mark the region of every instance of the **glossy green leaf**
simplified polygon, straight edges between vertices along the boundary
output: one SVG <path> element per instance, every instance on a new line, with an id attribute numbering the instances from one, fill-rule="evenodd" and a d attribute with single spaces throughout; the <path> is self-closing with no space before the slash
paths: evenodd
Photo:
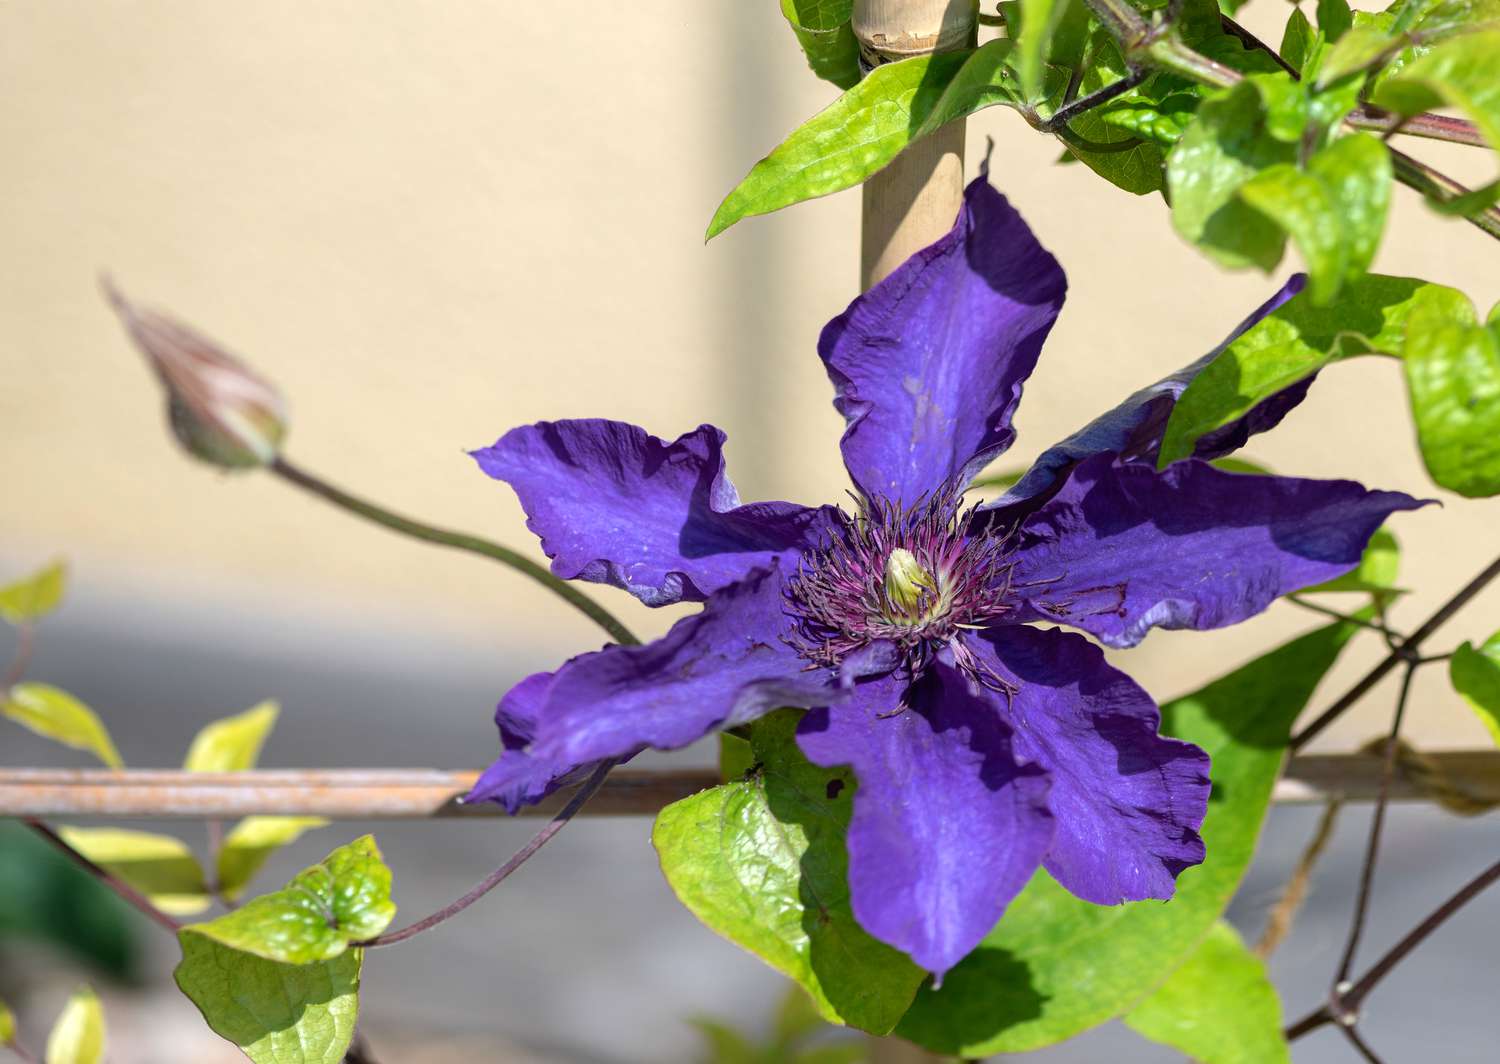
<path id="1" fill-rule="evenodd" d="M 279 707 L 275 701 L 265 701 L 245 712 L 208 724 L 194 737 L 184 763 L 185 770 L 195 772 L 226 772 L 245 771 L 255 767 L 261 750 L 278 717 Z"/>
<path id="2" fill-rule="evenodd" d="M 1395 76 L 1383 80 L 1374 94 L 1373 103 L 1403 116 L 1443 107 L 1454 107 L 1472 121 L 1491 148 L 1500 152 L 1500 57 L 1500 28 L 1488 31 L 1466 34 L 1447 40 L 1403 67 Z"/>
<path id="3" fill-rule="evenodd" d="M 1240 199 L 1272 220 L 1290 236 L 1306 261 L 1309 275 L 1308 298 L 1319 306 L 1330 303 L 1345 284 L 1362 276 L 1372 262 L 1384 230 L 1393 178 L 1390 156 L 1385 144 L 1373 134 L 1361 133 L 1343 137 L 1310 157 L 1304 169 L 1285 162 L 1262 171 L 1239 188 Z"/>
<path id="4" fill-rule="evenodd" d="M 1357 626 L 1341 623 L 1317 630 L 1268 653 L 1197 692 L 1163 706 L 1163 732 L 1196 743 L 1212 756 L 1213 791 L 1202 831 L 1208 856 L 1203 864 L 1181 872 L 1174 900 L 1097 907 L 1074 897 L 1040 871 L 977 950 L 948 973 L 940 992 L 924 986 L 897 1032 L 937 1052 L 972 1057 L 1024 1052 L 1059 1042 L 1129 1010 L 1199 943 L 1226 907 L 1250 862 L 1293 722 Z"/>
<path id="5" fill-rule="evenodd" d="M 844 842 L 855 784 L 847 770 L 827 771 L 807 763 L 794 743 L 797 711 L 780 711 L 752 725 L 752 748 L 761 768 L 752 778 L 716 787 L 668 806 L 658 817 L 652 835 L 667 880 L 683 904 L 713 930 L 756 955 L 803 986 L 826 1019 L 880 1034 L 888 1032 L 906 1009 L 925 974 L 902 953 L 873 939 L 857 924 L 850 910 Z"/>
<path id="6" fill-rule="evenodd" d="M 1290 1052 L 1282 1031 L 1282 1011 L 1279 997 L 1266 975 L 1264 962 L 1248 950 L 1234 928 L 1221 921 L 1217 923 L 1185 962 L 1162 985 L 1124 1017 L 1125 1023 L 1147 1038 L 1179 1050 L 1200 1064 L 1290 1064 Z"/>
<path id="7" fill-rule="evenodd" d="M 1016 36 L 1014 63 L 1021 87 L 1022 99 L 1034 103 L 1043 99 L 1047 72 L 1046 63 L 1053 38 L 1070 6 L 1070 0 L 1019 0 L 1021 23 L 1019 32 Z"/>
<path id="8" fill-rule="evenodd" d="M 341 1064 L 353 1036 L 358 1013 L 362 950 L 352 949 L 327 962 L 298 965 L 279 963 L 231 949 L 187 928 L 178 935 L 184 957 L 173 974 L 178 986 L 200 1011 L 213 1031 L 238 1047 L 256 1064 Z"/>
<path id="9" fill-rule="evenodd" d="M 123 768 L 123 763 L 106 728 L 94 712 L 75 697 L 51 685 L 39 683 L 21 683 L 13 686 L 0 703 L 0 713 L 35 733 L 73 748 L 90 752 L 109 768 Z"/>
<path id="10" fill-rule="evenodd" d="M 387 928 L 397 909 L 390 898 L 391 875 L 372 836 L 364 836 L 332 852 L 324 861 L 299 873 L 285 889 L 253 899 L 240 908 L 207 923 L 191 925 L 188 930 L 236 950 L 283 963 L 304 964 L 331 959 L 345 952 L 351 944 L 374 937 Z"/>
<path id="11" fill-rule="evenodd" d="M 1320 86 L 1330 84 L 1350 75 L 1364 71 L 1382 59 L 1391 48 L 1391 38 L 1389 34 L 1369 25 L 1355 24 L 1327 54 L 1318 71 L 1317 79 Z"/>
<path id="12" fill-rule="evenodd" d="M 849 89 L 860 80 L 859 49 L 851 24 L 853 0 L 781 0 L 781 10 L 793 31 L 814 75 L 843 89 Z"/>
<path id="13" fill-rule="evenodd" d="M 171 836 L 132 830 L 109 828 L 86 828 L 63 826 L 58 832 L 71 847 L 145 895 L 159 909 L 172 915 L 191 915 L 204 911 L 212 903 L 200 863 L 184 842 Z"/>
<path id="14" fill-rule="evenodd" d="M 8 1045 L 13 1043 L 16 1035 L 16 1027 L 14 1014 L 4 1001 L 0 1001 L 0 1045 Z"/>
<path id="15" fill-rule="evenodd" d="M 1497 632 L 1477 648 L 1467 641 L 1459 647 L 1450 661 L 1450 680 L 1453 687 L 1474 710 L 1497 744 L 1500 745 L 1500 632 Z"/>
<path id="16" fill-rule="evenodd" d="M 87 987 L 82 987 L 71 996 L 49 1035 L 44 1058 L 46 1064 L 99 1064 L 103 1060 L 106 1032 L 102 1008 L 96 994 Z"/>
<path id="17" fill-rule="evenodd" d="M 66 583 L 66 565 L 59 561 L 50 564 L 20 580 L 0 589 L 0 616 L 13 625 L 28 623 L 40 619 L 55 609 L 62 599 Z"/>
<path id="18" fill-rule="evenodd" d="M 266 816 L 253 816 L 242 819 L 225 837 L 217 858 L 218 889 L 228 899 L 236 901 L 273 852 L 295 840 L 308 831 L 326 826 L 330 822 L 316 817 Z"/>
<path id="19" fill-rule="evenodd" d="M 1166 170 L 1171 199 L 1173 224 L 1178 233 L 1222 265 L 1235 268 L 1253 265 L 1269 271 L 1280 261 L 1285 238 L 1277 223 L 1239 198 L 1240 187 L 1265 168 L 1296 162 L 1297 147 L 1271 134 L 1265 105 L 1256 85 L 1249 79 L 1206 99 L 1199 106 L 1195 118 L 1167 159 Z"/>
<path id="20" fill-rule="evenodd" d="M 919 57 L 880 66 L 823 111 L 805 123 L 760 162 L 720 204 L 706 232 L 709 239 L 746 217 L 762 214 L 857 185 L 887 165 L 906 145 L 949 121 L 993 104 L 1019 104 L 1019 84 L 1006 63 L 1013 43 L 1003 39 L 989 42 L 979 49 Z"/>
<path id="21" fill-rule="evenodd" d="M 1480 324 L 1469 301 L 1451 289 L 1425 291 L 1410 315 L 1404 352 L 1404 363 L 1413 416 L 1424 462 L 1434 482 L 1469 498 L 1500 494 L 1500 327 Z"/>
<path id="22" fill-rule="evenodd" d="M 1362 555 L 1359 565 L 1352 571 L 1332 580 L 1304 589 L 1303 594 L 1335 592 L 1356 592 L 1390 596 L 1399 592 L 1395 585 L 1399 573 L 1400 549 L 1397 539 L 1388 529 L 1382 527 L 1373 534 Z"/>
<path id="23" fill-rule="evenodd" d="M 1335 360 L 1375 352 L 1399 356 L 1405 344 L 1406 325 L 1419 291 L 1440 288 L 1415 279 L 1369 274 L 1347 285 L 1339 301 L 1328 307 L 1315 307 L 1305 295 L 1298 295 L 1235 340 L 1193 379 L 1171 412 L 1161 449 L 1160 465 L 1191 456 L 1198 438 L 1240 417 L 1272 395 L 1311 376 Z"/>
<path id="24" fill-rule="evenodd" d="M 1278 50 L 1281 57 L 1291 66 L 1300 72 L 1306 72 L 1309 62 L 1324 46 L 1324 39 L 1299 8 L 1293 7 L 1283 32 L 1282 40 Z"/>
<path id="25" fill-rule="evenodd" d="M 1346 0 L 1317 0 L 1316 7 L 1318 27 L 1325 39 L 1331 43 L 1338 42 L 1353 24 L 1353 14 Z"/>

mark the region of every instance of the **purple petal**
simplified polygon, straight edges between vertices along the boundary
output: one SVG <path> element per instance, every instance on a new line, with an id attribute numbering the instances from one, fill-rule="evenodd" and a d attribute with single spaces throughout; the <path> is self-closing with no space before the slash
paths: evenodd
<path id="1" fill-rule="evenodd" d="M 1205 851 L 1197 831 L 1205 815 L 1210 786 L 1208 755 L 1192 744 L 1159 736 L 1160 715 L 1154 701 L 1130 678 L 1106 664 L 1101 650 L 1077 634 L 1025 626 L 1004 626 L 968 641 L 972 650 L 1018 686 L 1005 711 L 1014 730 L 1015 753 L 1045 769 L 1051 782 L 1049 802 L 1057 829 L 1044 863 L 1054 878 L 1074 895 L 1099 905 L 1172 896 L 1178 872 L 1203 860 Z"/>
<path id="2" fill-rule="evenodd" d="M 1054 497 L 1021 524 L 1013 587 L 1038 617 L 1082 628 L 1112 647 L 1135 646 L 1151 627 L 1208 629 L 1237 623 L 1265 609 L 1276 597 L 1346 573 L 1358 563 L 1367 540 L 1391 513 L 1426 505 L 1400 492 L 1369 491 L 1355 482 L 1228 474 L 1198 460 L 1185 460 L 1159 472 L 1145 464 L 1113 462 L 1107 453 L 1080 463 Z"/>
<path id="3" fill-rule="evenodd" d="M 1184 368 L 1136 392 L 1118 405 L 1041 454 L 1020 481 L 984 509 L 1003 509 L 1044 495 L 1059 484 L 1075 464 L 1098 453 L 1113 452 L 1128 460 L 1155 463 L 1165 427 L 1175 403 L 1199 372 L 1249 329 L 1290 300 L 1305 287 L 1306 275 L 1297 274 L 1238 326 L 1219 346 Z M 1199 439 L 1196 456 L 1211 459 L 1242 447 L 1251 435 L 1270 430 L 1304 398 L 1312 382 L 1311 377 L 1264 400 L 1239 419 Z"/>
<path id="4" fill-rule="evenodd" d="M 954 478 L 965 482 L 1014 440 L 1011 417 L 1046 336 L 1062 304 L 1067 283 L 1055 259 L 1043 249 L 1007 200 L 981 177 L 969 185 L 955 227 L 933 245 L 917 253 L 825 327 L 818 348 L 836 389 L 835 405 L 847 420 L 841 451 L 851 476 L 864 495 L 912 502 Z"/>
<path id="5" fill-rule="evenodd" d="M 756 570 L 747 579 L 711 595 L 702 612 L 679 621 L 663 638 L 643 646 L 614 646 L 573 658 L 555 673 L 532 676 L 516 687 L 501 704 L 500 724 L 506 751 L 469 798 L 501 800 L 511 809 L 532 802 L 579 769 L 606 758 L 629 756 L 644 748 L 679 749 L 716 729 L 742 724 L 778 707 L 825 705 L 843 696 L 831 672 L 805 670 L 803 662 L 783 642 L 783 586 L 778 570 Z"/>
<path id="6" fill-rule="evenodd" d="M 683 600 L 697 601 L 780 557 L 788 560 L 821 529 L 821 510 L 780 502 L 742 506 L 724 470 L 723 432 L 707 424 L 669 444 L 630 424 L 591 419 L 539 423 L 511 430 L 494 445 L 471 453 L 486 474 L 512 484 L 557 576 L 613 584 L 655 607 Z"/>
<path id="7" fill-rule="evenodd" d="M 940 977 L 980 942 L 1036 869 L 1052 837 L 1053 822 L 1046 805 L 1047 781 L 1036 768 L 1019 766 L 1011 750 L 1012 737 L 989 694 L 974 695 L 960 673 L 940 663 L 907 692 L 902 681 L 890 677 L 860 685 L 846 702 L 804 715 L 797 741 L 810 760 L 822 766 L 852 765 L 858 784 L 847 837 L 851 902 L 856 919 L 871 935 L 910 954 L 917 963 Z M 898 712 L 904 694 L 910 706 Z"/>

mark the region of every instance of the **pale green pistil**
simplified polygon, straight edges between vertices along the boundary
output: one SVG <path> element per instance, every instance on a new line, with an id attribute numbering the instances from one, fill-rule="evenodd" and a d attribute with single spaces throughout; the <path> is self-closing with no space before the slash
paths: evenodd
<path id="1" fill-rule="evenodd" d="M 886 559 L 884 584 L 886 596 L 890 604 L 911 620 L 920 619 L 939 594 L 938 582 L 933 573 L 923 566 L 912 552 L 904 548 L 895 548 Z"/>

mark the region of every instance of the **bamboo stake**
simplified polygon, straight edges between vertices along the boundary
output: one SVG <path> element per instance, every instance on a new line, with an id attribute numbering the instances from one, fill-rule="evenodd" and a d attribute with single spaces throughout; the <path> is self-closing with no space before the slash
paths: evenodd
<path id="1" fill-rule="evenodd" d="M 178 770 L 0 769 L 0 817 L 54 817 L 228 819 L 249 815 L 302 815 L 349 819 L 414 819 L 505 815 L 499 807 L 487 802 L 465 807 L 456 801 L 476 780 L 477 772 L 416 769 L 268 770 L 222 774 L 182 772 Z M 1383 761 L 1378 752 L 1295 756 L 1274 791 L 1273 800 L 1286 804 L 1317 804 L 1335 797 L 1348 801 L 1372 801 L 1378 792 Z M 1399 774 L 1392 787 L 1392 801 L 1431 801 L 1460 791 L 1475 809 L 1500 802 L 1500 751 L 1455 751 L 1424 755 L 1424 772 Z M 643 770 L 617 769 L 580 816 L 653 815 L 666 805 L 721 782 L 712 769 Z M 564 794 L 524 811 L 524 815 L 549 816 L 566 801 Z M 1433 788 L 1432 778 L 1442 779 L 1441 794 Z"/>
<path id="2" fill-rule="evenodd" d="M 867 289 L 889 274 L 910 255 L 935 241 L 951 228 L 962 200 L 965 135 L 965 122 L 960 118 L 912 145 L 863 185 L 861 268 L 861 289 Z M 855 0 L 852 23 L 866 69 L 915 56 L 968 47 L 974 42 L 977 22 L 977 0 Z"/>

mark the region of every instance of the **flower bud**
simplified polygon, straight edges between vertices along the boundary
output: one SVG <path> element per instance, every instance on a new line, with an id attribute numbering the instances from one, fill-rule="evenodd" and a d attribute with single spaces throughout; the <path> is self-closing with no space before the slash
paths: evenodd
<path id="1" fill-rule="evenodd" d="M 157 312 L 135 307 L 105 278 L 103 289 L 134 343 L 140 348 L 166 389 L 169 426 L 176 437 L 190 454 L 208 463 L 227 469 L 251 468 L 269 465 L 275 460 L 286 431 L 287 416 L 284 401 L 276 389 L 207 337 Z"/>

